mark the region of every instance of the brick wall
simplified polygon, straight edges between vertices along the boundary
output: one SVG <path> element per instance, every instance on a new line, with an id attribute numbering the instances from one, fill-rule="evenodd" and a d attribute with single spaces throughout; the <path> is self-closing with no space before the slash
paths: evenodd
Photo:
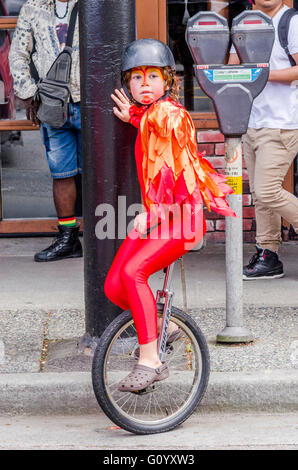
<path id="1" fill-rule="evenodd" d="M 201 152 L 205 152 L 205 157 L 219 173 L 224 174 L 225 162 L 224 153 L 225 155 L 224 140 L 224 135 L 217 130 L 213 131 L 209 130 L 207 131 L 197 131 L 198 150 Z M 248 176 L 244 159 L 243 160 L 243 242 L 254 243 L 255 241 L 255 215 L 254 208 L 252 204 L 252 198 L 249 189 Z M 210 243 L 216 243 L 225 242 L 225 217 L 219 215 L 214 212 L 209 212 L 206 208 L 204 212 L 207 224 L 206 241 Z"/>

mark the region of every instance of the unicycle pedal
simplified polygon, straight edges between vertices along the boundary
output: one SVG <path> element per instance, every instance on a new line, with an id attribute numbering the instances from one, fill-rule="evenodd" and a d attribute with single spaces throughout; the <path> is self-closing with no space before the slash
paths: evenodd
<path id="1" fill-rule="evenodd" d="M 132 393 L 140 396 L 148 394 L 153 392 L 157 390 L 156 389 L 155 384 L 153 384 L 141 390 L 137 391 L 130 392 Z"/>

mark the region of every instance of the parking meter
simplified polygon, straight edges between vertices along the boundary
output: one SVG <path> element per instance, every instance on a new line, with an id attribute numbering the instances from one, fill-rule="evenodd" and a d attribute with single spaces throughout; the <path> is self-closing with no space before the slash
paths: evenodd
<path id="1" fill-rule="evenodd" d="M 217 335 L 217 341 L 228 343 L 250 342 L 253 338 L 251 333 L 243 324 L 243 261 L 242 248 L 243 244 L 242 209 L 242 152 L 241 137 L 247 130 L 253 99 L 260 94 L 267 82 L 269 73 L 269 61 L 275 36 L 274 28 L 270 17 L 258 11 L 244 11 L 233 20 L 232 39 L 241 61 L 241 65 L 223 65 L 229 42 L 229 34 L 225 20 L 218 14 L 211 12 L 199 13 L 188 20 L 186 35 L 186 40 L 195 62 L 194 69 L 196 77 L 202 90 L 212 99 L 221 132 L 225 135 L 225 174 L 227 178 L 227 182 L 235 192 L 227 197 L 231 208 L 237 213 L 237 218 L 226 217 L 226 326 L 222 332 Z"/>
<path id="2" fill-rule="evenodd" d="M 230 35 L 226 19 L 214 12 L 200 12 L 189 19 L 186 32 L 186 40 L 195 62 L 194 68 L 196 77 L 202 90 L 212 99 L 221 132 L 226 136 L 240 136 L 246 132 L 253 100 L 263 89 L 268 79 L 269 71 L 268 63 L 273 45 L 275 33 L 271 18 L 263 13 L 256 11 L 245 11 L 236 17 L 233 21 L 232 39 L 236 49 L 241 55 L 241 61 L 246 63 L 249 57 L 248 63 L 235 66 L 223 65 L 229 43 Z M 237 103 L 236 109 L 230 104 Z"/>
<path id="3" fill-rule="evenodd" d="M 269 72 L 269 67 L 267 63 L 264 64 L 251 64 L 231 66 L 211 65 L 197 65 L 195 68 L 195 73 L 200 85 L 201 89 L 212 99 L 221 132 L 227 137 L 231 137 L 240 136 L 246 133 L 253 100 L 260 93 L 267 83 Z"/>
<path id="4" fill-rule="evenodd" d="M 233 19 L 231 31 L 231 38 L 241 62 L 242 63 L 250 63 L 269 62 L 272 49 L 275 37 L 272 19 L 261 11 L 245 11 Z"/>
<path id="5" fill-rule="evenodd" d="M 228 49 L 230 38 L 230 33 L 227 21 L 224 17 L 214 12 L 200 12 L 188 20 L 186 32 L 186 41 L 189 47 L 195 64 L 223 64 Z"/>

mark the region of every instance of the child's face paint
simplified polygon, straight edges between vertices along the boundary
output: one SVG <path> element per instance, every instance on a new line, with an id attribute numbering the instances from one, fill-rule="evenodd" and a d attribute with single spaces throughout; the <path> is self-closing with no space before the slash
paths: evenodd
<path id="1" fill-rule="evenodd" d="M 130 81 L 130 90 L 133 97 L 136 101 L 145 105 L 148 105 L 156 101 L 163 96 L 168 87 L 165 87 L 165 83 L 162 71 L 162 69 L 155 67 L 145 67 L 133 68 Z"/>

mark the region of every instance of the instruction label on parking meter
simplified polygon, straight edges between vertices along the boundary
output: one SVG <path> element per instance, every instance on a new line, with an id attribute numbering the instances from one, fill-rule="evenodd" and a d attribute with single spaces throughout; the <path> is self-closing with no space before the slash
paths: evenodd
<path id="1" fill-rule="evenodd" d="M 229 70 L 227 67 L 219 69 L 203 70 L 209 80 L 214 83 L 233 83 L 235 82 L 239 83 L 252 82 L 256 80 L 261 72 L 262 68 L 236 68 L 238 69 L 232 68 Z"/>
<path id="2" fill-rule="evenodd" d="M 227 180 L 226 181 L 229 186 L 233 189 L 234 193 L 234 194 L 241 195 L 242 193 L 242 176 L 227 176 Z"/>

